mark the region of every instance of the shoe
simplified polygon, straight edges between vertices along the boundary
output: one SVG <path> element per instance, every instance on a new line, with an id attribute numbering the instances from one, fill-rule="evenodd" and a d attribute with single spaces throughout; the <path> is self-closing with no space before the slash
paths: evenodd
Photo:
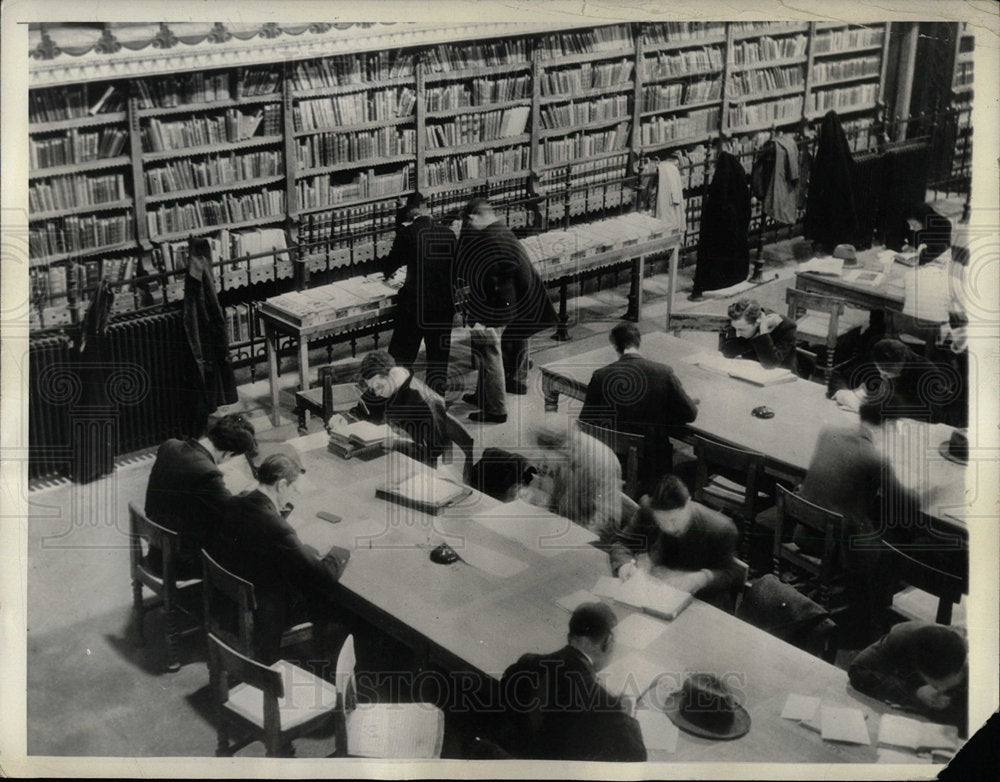
<path id="1" fill-rule="evenodd" d="M 695 302 L 704 300 L 704 296 L 700 293 L 692 292 L 687 298 L 688 301 L 693 301 Z"/>
<path id="2" fill-rule="evenodd" d="M 505 423 L 507 420 L 507 414 L 491 414 L 484 411 L 472 412 L 468 417 L 468 419 L 475 422 L 492 423 Z"/>
<path id="3" fill-rule="evenodd" d="M 526 395 L 528 392 L 527 385 L 523 383 L 509 382 L 504 385 L 507 393 L 518 395 Z"/>
<path id="4" fill-rule="evenodd" d="M 461 401 L 478 408 L 480 404 L 478 395 L 474 393 L 469 393 L 461 396 Z"/>

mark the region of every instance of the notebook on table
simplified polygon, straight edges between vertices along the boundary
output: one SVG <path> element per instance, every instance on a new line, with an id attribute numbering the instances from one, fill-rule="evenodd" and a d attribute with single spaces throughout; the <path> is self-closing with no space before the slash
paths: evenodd
<path id="1" fill-rule="evenodd" d="M 693 361 L 702 368 L 764 387 L 795 381 L 797 376 L 788 369 L 779 367 L 767 369 L 755 361 L 742 359 L 730 359 L 719 354 L 711 355 L 699 354 Z"/>
<path id="2" fill-rule="evenodd" d="M 591 591 L 595 594 L 639 609 L 648 614 L 662 619 L 673 620 L 692 602 L 693 596 L 641 571 L 625 581 L 607 576 L 600 577 Z"/>

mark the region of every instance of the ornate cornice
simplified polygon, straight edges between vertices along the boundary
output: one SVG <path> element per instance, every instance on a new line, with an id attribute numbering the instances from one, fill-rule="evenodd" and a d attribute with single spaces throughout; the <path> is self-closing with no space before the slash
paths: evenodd
<path id="1" fill-rule="evenodd" d="M 29 88 L 37 88 L 81 82 L 147 76 L 205 69 L 255 65 L 369 51 L 544 32 L 580 26 L 568 24 L 471 23 L 451 25 L 406 22 L 402 23 L 328 23 L 296 24 L 266 23 L 247 31 L 229 30 L 221 23 L 206 27 L 203 34 L 188 36 L 175 33 L 169 23 L 163 23 L 144 41 L 128 41 L 124 35 L 106 27 L 92 43 L 81 45 L 60 44 L 57 30 L 42 29 L 34 33 L 29 62 Z"/>

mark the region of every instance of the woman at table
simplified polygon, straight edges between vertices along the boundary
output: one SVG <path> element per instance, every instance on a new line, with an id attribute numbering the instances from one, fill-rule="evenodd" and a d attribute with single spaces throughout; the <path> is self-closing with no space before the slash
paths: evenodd
<path id="1" fill-rule="evenodd" d="M 572 420 L 556 416 L 550 418 L 536 431 L 536 441 L 540 449 L 536 458 L 537 474 L 533 476 L 531 483 L 520 491 L 521 499 L 546 508 L 587 528 L 603 539 L 609 539 L 616 531 L 621 512 L 622 482 L 621 467 L 616 455 L 609 447 L 595 438 L 580 432 Z"/>
<path id="2" fill-rule="evenodd" d="M 297 492 L 295 484 L 304 470 L 297 460 L 288 455 L 279 453 L 266 457 L 257 469 L 257 487 L 230 499 L 227 504 L 221 529 L 211 553 L 220 565 L 254 585 L 257 608 L 254 615 L 254 651 L 257 659 L 268 665 L 278 659 L 283 631 L 301 622 L 312 621 L 318 625 L 313 635 L 322 645 L 333 624 L 331 602 L 335 586 L 345 568 L 351 552 L 335 546 L 322 558 L 314 548 L 302 543 L 285 517 Z"/>

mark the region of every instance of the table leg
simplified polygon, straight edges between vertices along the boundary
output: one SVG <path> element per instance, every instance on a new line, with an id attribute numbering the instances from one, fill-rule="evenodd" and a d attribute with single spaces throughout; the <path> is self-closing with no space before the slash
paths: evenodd
<path id="1" fill-rule="evenodd" d="M 670 252 L 668 276 L 668 286 L 666 316 L 666 327 L 665 331 L 669 333 L 671 325 L 670 320 L 675 298 L 677 277 L 679 262 L 679 253 L 680 245 L 676 245 Z"/>
<path id="2" fill-rule="evenodd" d="M 278 358 L 278 336 L 274 328 L 269 324 L 265 322 L 265 343 L 268 366 L 269 384 L 271 403 L 271 417 L 272 425 L 279 426 L 279 421 Z"/>
<path id="3" fill-rule="evenodd" d="M 568 333 L 567 325 L 568 323 L 567 298 L 567 282 L 564 280 L 560 286 L 560 296 L 557 332 L 551 337 L 558 341 L 567 341 L 571 339 Z"/>
<path id="4" fill-rule="evenodd" d="M 544 408 L 546 412 L 556 412 L 558 409 L 558 402 L 559 392 L 554 386 L 552 379 L 544 373 L 542 375 L 542 389 L 544 400 Z"/>
<path id="5" fill-rule="evenodd" d="M 642 302 L 643 295 L 642 286 L 644 275 L 644 267 L 645 255 L 640 255 L 633 260 L 631 272 L 631 282 L 630 291 L 628 297 L 628 309 L 623 319 L 634 322 L 638 322 L 641 318 Z"/>
<path id="6" fill-rule="evenodd" d="M 299 356 L 300 390 L 306 392 L 309 388 L 309 367 L 308 344 L 308 339 L 300 335 L 298 348 Z M 310 416 L 310 412 L 304 408 L 301 421 L 304 426 L 308 427 Z"/>

